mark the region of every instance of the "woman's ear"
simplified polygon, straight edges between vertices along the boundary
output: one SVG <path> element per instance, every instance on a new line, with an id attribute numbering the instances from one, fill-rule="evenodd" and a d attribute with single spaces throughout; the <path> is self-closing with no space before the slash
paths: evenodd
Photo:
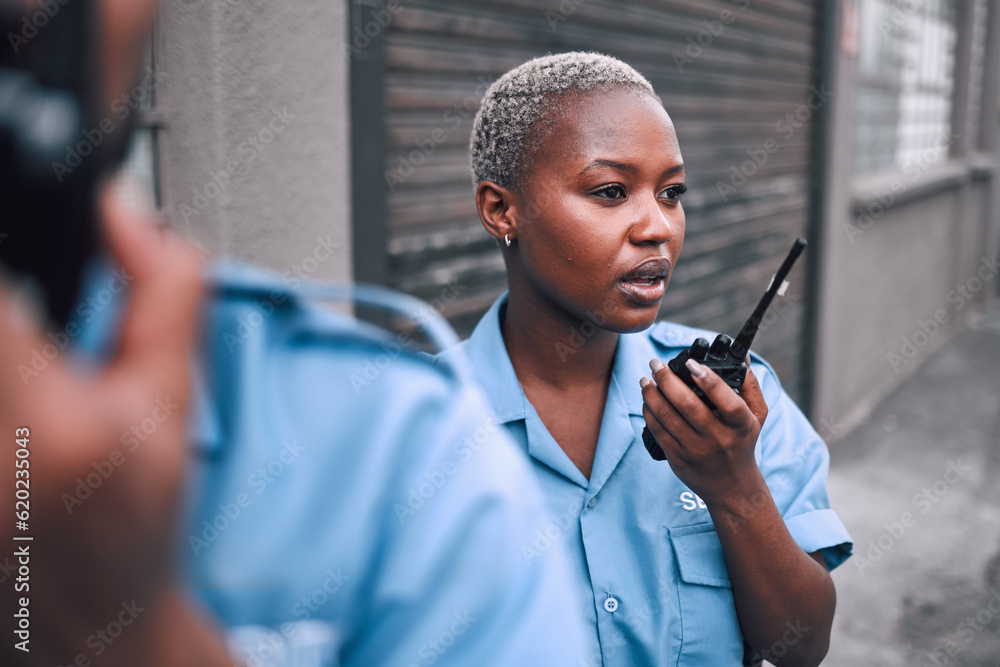
<path id="1" fill-rule="evenodd" d="M 486 231 L 500 241 L 505 241 L 507 246 L 516 239 L 517 227 L 513 205 L 514 193 L 510 190 L 490 181 L 483 181 L 478 186 L 476 192 L 476 204 L 480 219 Z"/>

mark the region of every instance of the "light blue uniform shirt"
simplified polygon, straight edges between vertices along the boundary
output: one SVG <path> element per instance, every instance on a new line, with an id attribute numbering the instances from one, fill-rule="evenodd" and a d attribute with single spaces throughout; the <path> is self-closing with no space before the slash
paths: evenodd
<path id="1" fill-rule="evenodd" d="M 712 333 L 662 322 L 641 333 L 620 335 L 591 476 L 588 481 L 554 440 L 521 389 L 501 335 L 500 322 L 507 297 L 504 293 L 480 321 L 470 339 L 442 356 L 464 352 L 502 425 L 531 458 L 551 513 L 546 528 L 518 546 L 526 564 L 545 561 L 563 548 L 569 552 L 575 586 L 584 593 L 583 613 L 588 623 L 585 666 L 725 666 L 742 664 L 743 646 L 730 579 L 719 539 L 705 505 L 675 476 L 667 462 L 653 461 L 640 439 L 644 423 L 639 379 L 648 373 L 651 358 L 670 359 L 700 336 L 713 339 Z M 776 504 L 793 538 L 806 553 L 821 550 L 831 570 L 851 554 L 851 538 L 829 503 L 826 488 L 829 456 L 826 446 L 781 387 L 772 368 L 752 354 L 752 366 L 770 410 L 756 446 L 756 458 Z M 567 345 L 553 350 L 552 363 L 574 352 L 568 336 Z"/>
<path id="2" fill-rule="evenodd" d="M 299 298 L 293 285 L 231 264 L 214 267 L 203 315 L 202 339 L 189 418 L 194 457 L 185 497 L 185 520 L 178 539 L 186 582 L 227 630 L 231 646 L 252 667 L 547 665 L 578 667 L 583 658 L 584 632 L 567 563 L 560 554 L 527 562 L 519 549 L 545 527 L 544 501 L 527 461 L 487 411 L 481 393 L 454 368 L 406 350 L 403 338 L 360 327 L 353 320 Z M 114 327 L 109 320 L 87 339 L 110 344 Z"/>

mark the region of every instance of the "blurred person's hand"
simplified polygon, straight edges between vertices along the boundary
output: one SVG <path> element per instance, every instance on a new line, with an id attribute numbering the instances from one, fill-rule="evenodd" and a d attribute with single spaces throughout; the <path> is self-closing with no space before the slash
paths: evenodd
<path id="1" fill-rule="evenodd" d="M 112 253 L 131 279 L 130 299 L 119 344 L 109 364 L 94 376 L 84 377 L 59 356 L 27 384 L 17 370 L 50 341 L 7 289 L 0 288 L 0 449 L 8 460 L 1 465 L 0 495 L 7 510 L 14 514 L 15 487 L 17 439 L 28 437 L 28 474 L 19 474 L 30 483 L 30 516 L 26 532 L 15 531 L 15 517 L 8 515 L 0 524 L 2 556 L 26 549 L 29 555 L 22 561 L 13 556 L 15 569 L 27 561 L 29 589 L 4 591 L 1 614 L 10 622 L 20 596 L 30 597 L 30 654 L 13 648 L 17 639 L 6 633 L 0 653 L 18 664 L 199 665 L 231 664 L 206 627 L 177 594 L 172 568 L 177 492 L 185 455 L 184 434 L 190 363 L 201 291 L 200 256 L 183 242 L 126 210 L 110 193 L 101 201 L 105 237 Z M 111 472 L 83 503 L 64 504 L 64 494 L 73 495 L 76 485 L 121 448 L 123 435 L 148 418 L 168 415 L 121 464 L 105 465 Z M 32 541 L 13 541 L 14 536 L 32 536 Z"/>

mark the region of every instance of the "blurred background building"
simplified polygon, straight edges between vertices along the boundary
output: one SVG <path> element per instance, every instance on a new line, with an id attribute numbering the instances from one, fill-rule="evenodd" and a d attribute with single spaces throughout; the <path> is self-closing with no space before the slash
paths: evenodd
<path id="1" fill-rule="evenodd" d="M 466 146 L 474 115 L 487 86 L 506 70 L 536 55 L 573 50 L 595 50 L 621 57 L 649 77 L 675 122 L 688 171 L 687 240 L 661 312 L 664 318 L 733 334 L 746 318 L 796 235 L 811 241 L 788 292 L 767 317 L 756 344 L 826 438 L 835 438 L 957 331 L 997 291 L 1000 238 L 996 188 L 1000 7 L 985 0 L 371 0 L 271 3 L 261 0 L 166 0 L 161 7 L 150 56 L 158 83 L 143 104 L 144 126 L 131 163 L 173 225 L 189 230 L 213 252 L 247 259 L 291 276 L 374 282 L 395 287 L 434 303 L 464 336 L 506 285 L 500 253 L 476 218 Z"/>

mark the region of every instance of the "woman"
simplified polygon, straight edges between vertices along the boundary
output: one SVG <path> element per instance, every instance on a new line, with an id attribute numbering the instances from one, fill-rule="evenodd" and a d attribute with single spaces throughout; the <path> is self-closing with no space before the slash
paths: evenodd
<path id="1" fill-rule="evenodd" d="M 592 665 L 740 665 L 745 642 L 776 664 L 816 665 L 827 652 L 836 592 L 828 571 L 850 556 L 850 537 L 829 505 L 826 488 L 827 449 L 762 360 L 754 355 L 740 396 L 729 389 L 710 371 L 692 361 L 692 375 L 717 408 L 713 413 L 662 363 L 708 333 L 654 320 L 683 243 L 685 171 L 673 124 L 649 83 L 626 63 L 598 54 L 568 53 L 531 60 L 507 73 L 489 88 L 476 119 L 470 149 L 478 212 L 485 229 L 502 244 L 509 286 L 462 346 L 501 423 L 530 456 L 552 512 L 552 525 L 521 550 L 528 561 L 542 557 L 555 544 L 568 550 L 590 632 L 588 649 Z M 666 462 L 652 461 L 640 438 L 646 424 L 666 456 Z"/>

